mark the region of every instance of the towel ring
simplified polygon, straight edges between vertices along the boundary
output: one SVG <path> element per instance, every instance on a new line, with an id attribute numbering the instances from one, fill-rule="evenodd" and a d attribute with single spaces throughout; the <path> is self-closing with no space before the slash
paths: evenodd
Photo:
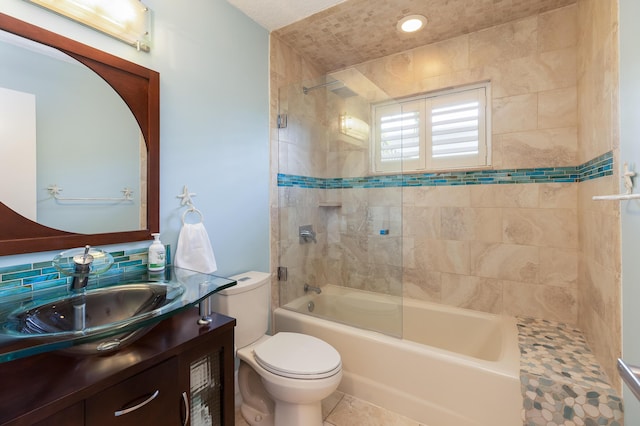
<path id="1" fill-rule="evenodd" d="M 197 209 L 192 207 L 184 212 L 182 216 L 182 220 L 183 226 L 185 223 L 185 219 L 187 214 L 190 213 L 196 213 L 199 217 L 199 222 L 197 223 L 202 223 L 203 221 L 203 216 L 201 212 Z"/>

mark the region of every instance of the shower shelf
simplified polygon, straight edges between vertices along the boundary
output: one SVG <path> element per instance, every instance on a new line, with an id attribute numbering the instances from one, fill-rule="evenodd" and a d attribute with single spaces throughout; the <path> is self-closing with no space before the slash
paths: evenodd
<path id="1" fill-rule="evenodd" d="M 342 206 L 342 202 L 340 201 L 322 201 L 320 202 L 319 203 L 319 207 L 340 207 Z"/>

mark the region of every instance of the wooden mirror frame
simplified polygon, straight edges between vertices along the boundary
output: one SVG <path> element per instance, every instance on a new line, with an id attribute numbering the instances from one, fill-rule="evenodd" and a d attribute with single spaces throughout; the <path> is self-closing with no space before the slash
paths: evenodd
<path id="1" fill-rule="evenodd" d="M 63 231 L 47 227 L 25 218 L 0 202 L 0 255 L 20 254 L 79 247 L 89 244 L 94 246 L 148 240 L 152 239 L 151 234 L 159 231 L 159 73 L 28 23 L 4 14 L 0 13 L 0 29 L 57 49 L 71 56 L 98 74 L 119 94 L 131 110 L 139 125 L 145 140 L 147 149 L 147 228 L 133 231 L 91 234 L 81 234 Z"/>

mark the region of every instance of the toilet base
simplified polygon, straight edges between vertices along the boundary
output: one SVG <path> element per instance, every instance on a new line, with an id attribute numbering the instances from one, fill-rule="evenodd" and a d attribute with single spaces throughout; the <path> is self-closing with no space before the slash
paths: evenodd
<path id="1" fill-rule="evenodd" d="M 243 417 L 251 426 L 298 426 L 302 425 L 309 426 L 323 426 L 321 403 L 307 404 L 290 404 L 282 402 L 277 402 L 275 406 L 275 413 L 267 415 L 246 404 L 242 404 L 240 410 Z"/>
<path id="2" fill-rule="evenodd" d="M 263 387 L 261 378 L 256 371 L 244 362 L 240 362 L 238 373 L 238 389 L 240 392 L 240 409 L 243 416 L 248 423 L 252 426 L 274 426 L 274 417 L 275 407 L 274 402 Z"/>
<path id="3" fill-rule="evenodd" d="M 279 426 L 297 426 L 301 425 L 310 426 L 322 426 L 323 423 L 322 416 L 321 402 L 317 402 L 308 404 L 291 404 L 280 401 L 276 401 L 275 412 L 275 423 Z"/>
<path id="4" fill-rule="evenodd" d="M 275 417 L 273 413 L 265 414 L 244 403 L 243 403 L 240 408 L 241 413 L 244 419 L 252 426 L 275 426 L 274 416 Z"/>

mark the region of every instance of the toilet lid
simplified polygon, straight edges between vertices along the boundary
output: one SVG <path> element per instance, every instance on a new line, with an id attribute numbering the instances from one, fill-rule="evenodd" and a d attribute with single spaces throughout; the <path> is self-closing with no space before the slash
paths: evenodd
<path id="1" fill-rule="evenodd" d="M 274 374 L 286 377 L 306 379 L 318 379 L 332 376 L 341 369 L 341 359 L 339 353 L 329 344 L 315 337 L 298 333 L 280 332 L 254 348 L 255 359 L 262 367 Z"/>

